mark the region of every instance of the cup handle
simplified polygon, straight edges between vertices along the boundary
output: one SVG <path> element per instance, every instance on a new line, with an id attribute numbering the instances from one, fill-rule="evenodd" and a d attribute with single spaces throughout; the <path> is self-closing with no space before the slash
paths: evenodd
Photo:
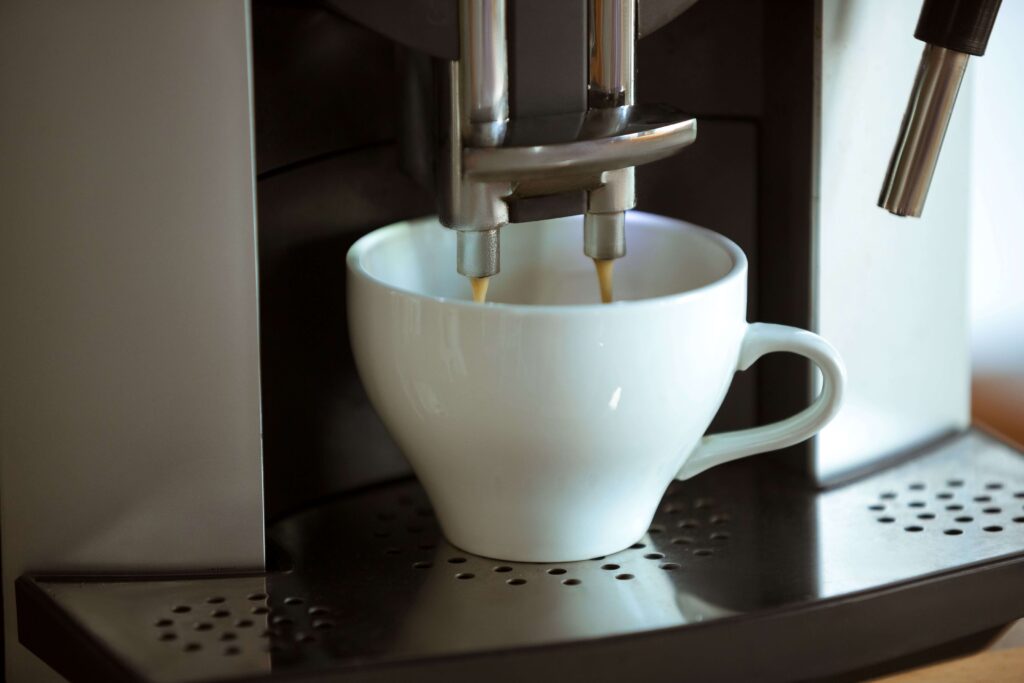
<path id="1" fill-rule="evenodd" d="M 810 438 L 830 421 L 841 405 L 845 381 L 845 368 L 836 350 L 818 335 L 802 329 L 777 324 L 753 323 L 748 326 L 739 355 L 738 370 L 746 370 L 763 355 L 775 352 L 792 352 L 803 356 L 815 363 L 822 372 L 823 380 L 821 391 L 812 404 L 796 414 L 771 424 L 740 430 L 704 436 L 696 448 L 675 477 L 680 480 L 687 479 L 717 465 L 747 456 L 787 447 Z"/>

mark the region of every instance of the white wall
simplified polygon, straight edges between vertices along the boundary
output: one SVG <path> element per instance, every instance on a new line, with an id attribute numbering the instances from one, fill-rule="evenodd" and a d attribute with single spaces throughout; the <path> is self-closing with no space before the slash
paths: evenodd
<path id="1" fill-rule="evenodd" d="M 1024 423 L 1024 124 L 1024 1 L 1009 0 L 1003 3 L 985 57 L 972 58 L 969 68 L 974 82 L 972 132 L 971 251 L 970 301 L 975 392 L 998 391 L 997 383 L 1006 386 L 1010 395 L 1017 394 L 1016 409 Z M 1017 391 L 1007 384 L 1019 383 Z"/>

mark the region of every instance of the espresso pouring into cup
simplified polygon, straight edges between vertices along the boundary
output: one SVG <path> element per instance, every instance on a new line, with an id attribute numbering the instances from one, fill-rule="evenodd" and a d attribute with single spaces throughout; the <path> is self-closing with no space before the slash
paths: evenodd
<path id="1" fill-rule="evenodd" d="M 830 420 L 840 406 L 845 372 L 837 352 L 816 334 L 792 327 L 746 322 L 747 264 L 742 250 L 721 235 L 672 219 L 636 212 L 629 214 L 630 258 L 618 260 L 616 304 L 595 304 L 592 263 L 579 249 L 580 217 L 527 223 L 505 231 L 502 272 L 490 282 L 490 304 L 483 306 L 467 301 L 464 278 L 447 266 L 456 236 L 432 218 L 382 227 L 359 240 L 347 254 L 349 326 L 357 368 L 372 402 L 432 499 L 443 532 L 454 545 L 480 555 L 518 561 L 572 561 L 608 554 L 625 548 L 643 535 L 668 484 L 737 458 L 782 448 L 810 438 Z M 821 392 L 808 408 L 780 422 L 735 432 L 704 436 L 737 370 L 744 370 L 766 353 L 786 351 L 809 357 L 822 372 Z"/>
<path id="2" fill-rule="evenodd" d="M 614 259 L 594 259 L 594 261 L 601 303 L 610 303 L 614 300 L 613 289 Z M 481 278 L 469 278 L 473 302 L 482 303 L 486 302 L 490 279 L 489 277 Z"/>

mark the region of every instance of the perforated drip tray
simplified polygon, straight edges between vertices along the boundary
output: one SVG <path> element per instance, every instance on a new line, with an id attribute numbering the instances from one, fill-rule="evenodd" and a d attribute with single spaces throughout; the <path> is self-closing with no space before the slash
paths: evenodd
<path id="1" fill-rule="evenodd" d="M 246 577 L 22 577 L 17 588 L 20 641 L 72 681 L 367 680 L 639 680 L 792 680 L 834 676 L 888 662 L 996 627 L 1024 616 L 1024 457 L 981 433 L 970 431 L 894 468 L 832 491 L 817 493 L 780 472 L 740 466 L 720 468 L 669 490 L 647 535 L 627 551 L 582 562 L 550 564 L 500 562 L 470 555 L 450 546 L 440 534 L 426 496 L 415 482 L 407 481 L 349 496 L 296 515 L 274 526 L 268 533 L 293 559 L 290 571 Z"/>

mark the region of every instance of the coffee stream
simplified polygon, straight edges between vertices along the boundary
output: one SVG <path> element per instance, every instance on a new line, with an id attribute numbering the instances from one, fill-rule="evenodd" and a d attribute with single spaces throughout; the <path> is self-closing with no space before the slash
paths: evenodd
<path id="1" fill-rule="evenodd" d="M 485 303 L 489 284 L 489 277 L 471 277 L 470 281 L 472 289 L 472 293 L 473 301 L 477 303 Z"/>
<path id="2" fill-rule="evenodd" d="M 598 277 L 601 301 L 606 304 L 613 301 L 613 285 L 614 259 L 593 259 Z M 476 278 L 471 276 L 470 281 L 472 289 L 472 298 L 475 303 L 485 303 L 489 284 L 489 277 Z"/>
<path id="3" fill-rule="evenodd" d="M 613 299 L 613 278 L 615 259 L 593 259 L 598 277 L 601 300 L 603 304 L 611 303 Z"/>

